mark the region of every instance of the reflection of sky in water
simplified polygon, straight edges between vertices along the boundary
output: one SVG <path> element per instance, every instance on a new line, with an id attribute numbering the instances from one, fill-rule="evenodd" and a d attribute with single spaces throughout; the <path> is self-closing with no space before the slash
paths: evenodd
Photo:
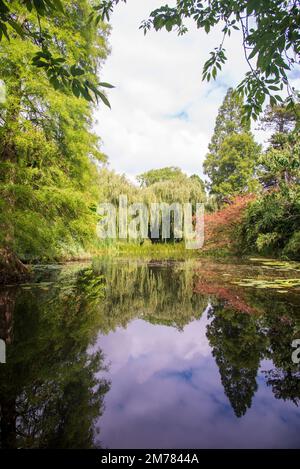
<path id="1" fill-rule="evenodd" d="M 219 370 L 211 353 L 206 334 L 207 319 L 204 314 L 201 320 L 193 322 L 186 326 L 182 332 L 170 327 L 150 324 L 140 320 L 132 321 L 126 329 L 120 329 L 98 338 L 98 345 L 103 351 L 110 366 L 109 371 L 112 387 L 105 399 L 105 411 L 99 422 L 101 443 L 103 447 L 116 448 L 172 448 L 255 447 L 260 448 L 299 447 L 300 411 L 293 403 L 275 399 L 270 388 L 266 387 L 263 373 L 257 376 L 258 390 L 252 399 L 252 406 L 242 418 L 236 417 L 224 392 L 220 379 Z M 260 369 L 269 369 L 269 362 L 264 361 Z"/>

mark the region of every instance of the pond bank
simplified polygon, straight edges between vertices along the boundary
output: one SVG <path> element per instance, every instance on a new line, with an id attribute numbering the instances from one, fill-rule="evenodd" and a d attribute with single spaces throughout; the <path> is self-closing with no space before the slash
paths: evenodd
<path id="1" fill-rule="evenodd" d="M 276 268 L 277 264 L 293 264 L 296 262 L 281 259 L 260 257 L 242 256 L 235 255 L 228 250 L 224 249 L 204 250 L 192 250 L 186 249 L 183 242 L 172 244 L 144 243 L 140 244 L 136 243 L 131 243 L 119 242 L 117 243 L 105 245 L 91 251 L 82 251 L 72 254 L 64 254 L 54 259 L 20 259 L 10 250 L 0 249 L 0 285 L 18 284 L 30 281 L 32 277 L 34 268 L 40 265 L 66 264 L 68 263 L 90 261 L 96 258 L 128 258 L 159 261 L 164 260 L 182 261 L 190 259 L 194 260 L 209 259 L 216 262 L 240 262 L 265 261 Z"/>

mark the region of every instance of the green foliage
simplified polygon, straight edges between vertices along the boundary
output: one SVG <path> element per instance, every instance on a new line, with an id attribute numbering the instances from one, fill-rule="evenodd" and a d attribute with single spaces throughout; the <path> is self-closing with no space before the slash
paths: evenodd
<path id="1" fill-rule="evenodd" d="M 210 82 L 211 78 L 216 79 L 217 75 L 227 60 L 224 44 L 227 37 L 235 30 L 239 30 L 241 35 L 241 42 L 244 48 L 245 58 L 250 70 L 246 74 L 237 89 L 241 96 L 246 96 L 245 117 L 257 118 L 262 109 L 267 96 L 270 100 L 270 104 L 274 105 L 282 102 L 281 92 L 286 86 L 289 96 L 289 104 L 292 108 L 295 92 L 289 84 L 288 74 L 299 61 L 300 35 L 299 31 L 300 19 L 300 11 L 298 2 L 287 0 L 271 0 L 267 2 L 256 0 L 207 0 L 200 2 L 196 0 L 177 0 L 175 7 L 166 5 L 152 11 L 148 20 L 144 21 L 141 26 L 145 33 L 152 28 L 157 31 L 165 28 L 168 32 L 174 29 L 181 35 L 187 32 L 186 20 L 193 19 L 198 29 L 202 29 L 208 34 L 217 26 L 221 26 L 223 35 L 221 42 L 211 53 L 203 68 L 203 78 Z"/>
<path id="2" fill-rule="evenodd" d="M 151 170 L 138 176 L 137 178 L 141 185 L 142 189 L 140 192 L 143 198 L 146 203 L 157 202 L 165 202 L 170 204 L 174 202 L 183 203 L 191 202 L 192 203 L 200 203 L 205 201 L 205 195 L 204 184 L 200 177 L 196 175 L 189 177 L 178 168 L 176 167 L 167 167 L 165 168 Z"/>
<path id="3" fill-rule="evenodd" d="M 137 203 L 143 203 L 150 209 L 150 203 L 165 203 L 169 204 L 178 203 L 182 204 L 190 202 L 195 213 L 196 203 L 204 203 L 206 200 L 204 185 L 199 176 L 195 175 L 189 177 L 178 168 L 171 167 L 151 170 L 137 177 L 142 187 L 138 187 L 129 182 L 126 178 L 106 169 L 100 170 L 100 183 L 102 190 L 102 194 L 101 199 L 119 206 L 119 195 L 126 195 L 128 200 L 128 204 Z M 171 219 L 171 233 L 173 221 Z"/>
<path id="4" fill-rule="evenodd" d="M 189 202 L 194 204 L 197 203 L 203 203 L 205 200 L 205 193 L 203 189 L 203 185 L 196 180 L 186 176 L 179 179 L 173 179 L 157 182 L 146 188 L 142 192 L 142 196 L 147 203 L 156 202 L 165 202 L 170 204 L 175 203 L 185 203 Z"/>
<path id="5" fill-rule="evenodd" d="M 226 95 L 222 105 L 219 110 L 213 135 L 209 147 L 209 152 L 206 156 L 204 164 L 204 171 L 209 176 L 210 180 L 209 186 L 210 192 L 220 198 L 227 196 L 237 195 L 244 192 L 252 192 L 257 186 L 257 182 L 255 178 L 255 168 L 260 150 L 260 146 L 256 144 L 252 135 L 249 131 L 249 124 L 243 122 L 243 118 L 242 99 L 230 88 Z"/>
<path id="6" fill-rule="evenodd" d="M 23 259 L 42 259 L 57 258 L 80 255 L 84 251 L 94 248 L 97 220 L 96 208 L 100 195 L 97 170 L 94 161 L 105 161 L 105 157 L 100 150 L 99 138 L 91 132 L 92 120 L 92 108 L 85 99 L 77 98 L 74 94 L 50 87 L 42 68 L 33 69 L 31 65 L 32 56 L 37 48 L 31 41 L 12 37 L 9 43 L 2 41 L 0 45 L 1 54 L 0 75 L 5 82 L 7 90 L 7 101 L 0 105 L 0 195 L 2 208 L 0 216 L 0 244 L 10 247 Z M 82 0 L 80 4 L 82 15 L 73 7 L 69 9 L 67 19 L 59 16 L 53 24 L 42 18 L 50 36 L 57 39 L 52 44 L 53 51 L 64 50 L 66 59 L 71 63 L 78 60 L 83 61 L 89 69 L 91 80 L 95 78 L 100 64 L 107 54 L 106 35 L 99 36 L 95 26 L 86 27 L 84 19 L 90 8 L 89 1 Z"/>
<path id="7" fill-rule="evenodd" d="M 293 110 L 289 109 L 286 104 L 267 106 L 260 120 L 262 130 L 271 129 L 276 133 L 286 133 L 294 130 L 298 118 L 299 121 L 299 110 L 300 112 L 299 104 L 296 105 Z"/>
<path id="8" fill-rule="evenodd" d="M 196 203 L 204 203 L 206 200 L 206 195 L 204 190 L 202 181 L 194 177 L 189 177 L 180 171 L 175 176 L 173 173 L 178 171 L 172 171 L 169 173 L 169 168 L 165 168 L 168 171 L 162 170 L 164 179 L 160 179 L 160 170 L 154 170 L 153 172 L 155 176 L 153 182 L 158 175 L 158 181 L 151 184 L 142 189 L 141 193 L 143 200 L 146 204 L 157 203 L 166 203 L 171 205 L 175 203 L 183 204 L 188 203 L 192 203 L 192 211 L 194 215 L 196 212 Z M 175 237 L 174 228 L 174 220 L 171 215 L 171 237 L 169 241 L 173 242 Z"/>
<path id="9" fill-rule="evenodd" d="M 114 6 L 115 6 L 121 1 L 125 2 L 126 4 L 126 0 L 103 0 L 97 5 L 93 6 L 93 10 L 91 14 L 90 13 L 90 17 L 89 21 L 94 21 L 97 25 L 100 21 L 108 21 L 110 20 L 110 16 L 113 11 Z"/>
<path id="10" fill-rule="evenodd" d="M 138 181 L 142 187 L 148 187 L 155 183 L 165 181 L 174 180 L 172 179 L 181 180 L 185 179 L 185 176 L 179 167 L 166 167 L 159 169 L 154 169 L 146 172 L 136 177 Z"/>
<path id="11" fill-rule="evenodd" d="M 138 176 L 137 178 L 142 188 L 141 194 L 145 203 L 158 202 L 165 202 L 170 204 L 178 202 L 179 203 L 185 203 L 190 202 L 194 204 L 199 203 L 203 203 L 206 199 L 204 183 L 199 176 L 195 174 L 189 177 L 178 167 L 166 167 L 164 168 L 151 170 Z"/>
<path id="12" fill-rule="evenodd" d="M 209 152 L 215 154 L 217 153 L 224 139 L 233 133 L 244 133 L 250 130 L 250 124 L 243 122 L 243 103 L 241 97 L 231 88 L 229 88 L 224 99 L 222 104 L 219 109 L 215 124 L 214 132 L 209 147 Z"/>
<path id="13" fill-rule="evenodd" d="M 255 169 L 260 148 L 255 142 L 252 135 L 248 133 L 242 134 L 233 134 L 225 138 L 219 149 L 217 164 L 213 159 L 211 154 L 207 156 L 205 167 L 208 172 L 211 164 L 214 172 L 210 171 L 211 182 L 211 192 L 221 197 L 238 195 L 244 192 L 254 192 L 258 186 L 258 182 L 255 178 Z"/>
<path id="14" fill-rule="evenodd" d="M 194 174 L 190 176 L 190 179 L 193 181 L 198 183 L 201 187 L 204 193 L 205 191 L 205 184 L 203 180 L 201 179 L 199 175 L 195 174 Z"/>
<path id="15" fill-rule="evenodd" d="M 300 176 L 300 153 L 298 119 L 291 115 L 287 107 L 267 108 L 263 121 L 266 126 L 273 128 L 277 131 L 272 135 L 269 148 L 259 158 L 258 177 L 267 191 L 262 193 L 256 201 L 252 203 L 247 211 L 241 230 L 241 243 L 244 249 L 274 255 L 282 255 L 297 259 L 300 258 L 299 242 L 300 216 L 300 192 L 299 188 Z"/>
<path id="16" fill-rule="evenodd" d="M 135 242 L 120 241 L 104 244 L 99 246 L 99 255 L 103 255 L 112 258 L 118 258 L 120 257 L 126 259 L 130 256 L 131 258 L 135 258 L 147 260 L 177 260 L 197 258 L 199 257 L 199 251 L 186 249 L 184 241 L 172 243 L 152 243 L 150 239 L 146 239 Z"/>
<path id="17" fill-rule="evenodd" d="M 128 199 L 129 204 L 140 200 L 139 194 L 140 194 L 139 188 L 135 186 L 127 179 L 125 175 L 120 175 L 106 168 L 102 168 L 99 173 L 99 182 L 101 193 L 101 200 L 112 203 L 117 207 L 119 203 L 119 195 L 126 195 Z"/>
<path id="18" fill-rule="evenodd" d="M 265 194 L 250 205 L 240 231 L 241 243 L 244 249 L 253 252 L 257 251 L 262 254 L 275 255 L 283 254 L 295 259 L 300 259 L 300 251 L 299 238 L 298 234 L 300 226 L 300 190 L 298 186 L 288 186 L 285 190 L 273 191 Z"/>
<path id="19" fill-rule="evenodd" d="M 266 152 L 260 156 L 260 162 L 259 175 L 264 186 L 278 186 L 292 183 L 294 184 L 299 183 L 300 175 L 300 153 L 299 124 L 300 118 L 299 114 L 291 113 L 286 105 L 279 107 L 271 107 L 267 108 L 262 119 L 263 128 L 275 130 L 270 140 L 270 145 Z M 297 108 L 299 111 L 299 104 Z"/>
<path id="20" fill-rule="evenodd" d="M 82 97 L 88 101 L 101 99 L 104 104 L 110 107 L 109 101 L 103 92 L 98 87 L 113 88 L 110 84 L 103 82 L 99 83 L 96 75 L 91 74 L 91 64 L 85 61 L 85 55 L 82 49 L 80 56 L 69 58 L 72 53 L 72 48 L 66 41 L 62 42 L 57 50 L 57 46 L 60 39 L 58 29 L 63 25 L 68 24 L 70 17 L 77 15 L 72 34 L 76 34 L 78 29 L 89 31 L 92 27 L 89 20 L 92 11 L 93 3 L 82 0 L 75 2 L 68 0 L 63 3 L 59 0 L 26 0 L 22 2 L 0 0 L 0 42 L 4 36 L 8 42 L 16 36 L 27 42 L 31 43 L 35 46 L 31 54 L 32 61 L 30 65 L 34 69 L 43 70 L 52 86 L 56 89 L 71 93 L 78 97 Z M 101 22 L 100 28 L 103 34 L 106 28 Z"/>
<path id="21" fill-rule="evenodd" d="M 300 153 L 299 138 L 298 140 L 299 133 L 293 135 L 287 136 L 283 134 L 277 134 L 276 139 L 277 143 L 280 139 L 281 144 L 278 148 L 270 147 L 265 153 L 260 156 L 259 163 L 259 169 L 258 174 L 260 179 L 264 186 L 279 186 L 288 183 L 299 183 L 300 179 Z M 276 141 L 274 137 L 272 141 Z"/>
<path id="22" fill-rule="evenodd" d="M 295 257 L 299 258 L 300 256 L 300 231 L 295 231 L 289 239 L 283 250 L 283 254 L 289 257 Z"/>

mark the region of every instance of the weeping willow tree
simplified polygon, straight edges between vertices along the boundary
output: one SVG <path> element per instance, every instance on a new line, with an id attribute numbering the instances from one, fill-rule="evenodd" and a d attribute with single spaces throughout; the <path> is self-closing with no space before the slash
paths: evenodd
<path id="1" fill-rule="evenodd" d="M 43 56 L 40 56 L 40 66 L 32 67 L 32 60 L 39 48 L 40 33 L 54 59 L 58 57 L 55 66 L 59 65 L 59 57 L 63 57 L 67 64 L 82 64 L 90 83 L 97 81 L 100 67 L 108 52 L 107 39 L 109 31 L 103 23 L 89 23 L 88 19 L 92 9 L 92 2 L 88 0 L 73 1 L 66 0 L 64 14 L 58 11 L 54 22 L 30 12 L 22 4 L 18 4 L 18 15 L 26 17 L 27 27 L 36 32 L 36 42 L 11 33 L 10 41 L 3 40 L 0 44 L 0 77 L 6 88 L 6 101 L 0 103 L 0 245 L 1 252 L 0 267 L 2 277 L 16 277 L 23 271 L 16 258 L 41 260 L 72 256 L 93 246 L 97 222 L 96 207 L 99 197 L 98 175 L 93 160 L 106 160 L 100 150 L 98 137 L 92 133 L 92 103 L 87 86 L 85 98 L 76 96 L 76 77 L 80 80 L 81 68 L 72 67 L 74 90 L 61 89 L 53 78 L 50 86 L 49 81 L 50 68 L 46 74 Z"/>
<path id="2" fill-rule="evenodd" d="M 125 175 L 121 175 L 112 170 L 106 168 L 102 168 L 99 172 L 99 178 L 101 194 L 101 200 L 103 200 L 112 203 L 117 206 L 119 202 L 119 195 L 126 195 L 129 203 L 135 202 L 139 200 L 140 193 L 138 187 L 134 185 L 127 179 Z"/>
<path id="3" fill-rule="evenodd" d="M 204 186 L 200 178 L 194 177 L 193 176 L 189 177 L 180 171 L 179 174 L 176 174 L 171 177 L 163 178 L 159 179 L 155 182 L 147 184 L 145 188 L 142 189 L 142 193 L 143 201 L 149 205 L 151 203 L 166 203 L 170 205 L 178 203 L 182 206 L 183 204 L 188 203 L 192 204 L 192 213 L 195 214 L 196 210 L 196 204 L 205 202 L 206 198 Z M 175 236 L 174 229 L 174 217 L 171 213 L 171 235 L 170 242 L 174 241 Z M 166 241 L 162 235 L 162 230 L 160 226 L 160 241 Z M 165 169 L 157 170 L 159 172 Z"/>
<path id="4" fill-rule="evenodd" d="M 205 193 L 201 184 L 196 180 L 185 176 L 185 178 L 177 180 L 160 181 L 142 190 L 143 199 L 147 202 L 165 202 L 169 204 L 176 203 L 181 203 L 181 204 L 190 202 L 195 206 L 196 203 L 203 203 L 205 200 Z"/>
<path id="5" fill-rule="evenodd" d="M 151 170 L 136 177 L 140 186 L 135 185 L 128 180 L 124 175 L 119 175 L 105 168 L 100 171 L 101 199 L 111 203 L 117 208 L 119 203 L 119 198 L 122 194 L 127 197 L 128 206 L 134 203 L 143 203 L 148 209 L 149 220 L 148 235 L 150 238 L 150 216 L 152 203 L 162 204 L 163 203 L 171 205 L 175 203 L 183 204 L 191 202 L 193 214 L 195 213 L 197 203 L 204 203 L 206 199 L 204 184 L 198 175 L 194 175 L 189 177 L 178 168 L 175 167 L 165 168 Z M 171 213 L 171 241 L 174 241 L 174 226 L 173 213 Z M 162 241 L 161 230 L 160 224 L 160 238 L 156 241 Z M 128 222 L 135 218 L 128 215 Z M 118 223 L 118 209 L 115 214 L 117 218 L 116 223 Z M 141 239 L 136 241 L 140 243 Z"/>

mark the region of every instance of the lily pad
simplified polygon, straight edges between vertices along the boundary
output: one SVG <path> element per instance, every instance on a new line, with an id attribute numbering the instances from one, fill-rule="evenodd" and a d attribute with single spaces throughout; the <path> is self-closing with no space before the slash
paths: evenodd
<path id="1" fill-rule="evenodd" d="M 262 258 L 250 258 L 250 261 L 260 263 L 262 268 L 269 269 L 275 269 L 283 271 L 300 271 L 300 264 L 299 262 L 291 261 L 283 261 L 270 259 Z"/>
<path id="2" fill-rule="evenodd" d="M 260 289 L 274 289 L 281 292 L 288 292 L 287 288 L 290 289 L 297 287 L 300 287 L 300 278 L 294 279 L 296 278 L 277 278 L 269 280 L 253 279 L 243 279 L 240 281 L 236 281 L 232 282 L 233 284 L 244 287 L 252 287 Z"/>

